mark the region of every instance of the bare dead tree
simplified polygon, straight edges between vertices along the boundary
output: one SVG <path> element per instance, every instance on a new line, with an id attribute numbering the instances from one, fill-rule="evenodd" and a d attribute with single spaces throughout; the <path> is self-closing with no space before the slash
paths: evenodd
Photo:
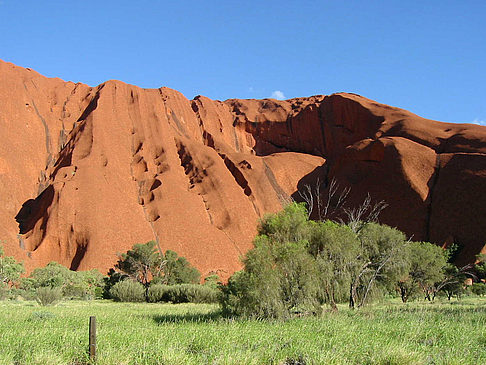
<path id="1" fill-rule="evenodd" d="M 330 218 L 333 214 L 342 209 L 346 201 L 351 190 L 351 187 L 346 187 L 341 190 L 339 185 L 334 178 L 329 183 L 327 187 L 327 193 L 323 202 L 323 182 L 317 177 L 316 183 L 313 187 L 308 184 L 305 185 L 303 190 L 298 192 L 300 196 L 307 204 L 309 218 L 315 210 L 319 221 Z"/>
<path id="2" fill-rule="evenodd" d="M 353 208 L 345 208 L 344 213 L 347 218 L 345 223 L 356 233 L 360 231 L 367 223 L 373 222 L 377 222 L 380 214 L 388 205 L 385 201 L 373 202 L 369 193 L 368 193 L 362 204 L 357 207 Z"/>
<path id="3" fill-rule="evenodd" d="M 308 213 L 308 217 L 309 219 L 311 215 L 314 208 L 314 191 L 310 185 L 306 184 L 303 189 L 304 190 L 299 190 L 299 194 L 302 199 L 306 202 L 307 206 Z"/>

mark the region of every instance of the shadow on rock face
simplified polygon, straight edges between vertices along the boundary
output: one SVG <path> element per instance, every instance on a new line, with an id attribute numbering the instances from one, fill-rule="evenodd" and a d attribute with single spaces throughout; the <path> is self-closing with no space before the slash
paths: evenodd
<path id="1" fill-rule="evenodd" d="M 22 206 L 15 218 L 19 225 L 19 233 L 24 234 L 32 230 L 35 226 L 39 220 L 43 219 L 44 224 L 47 220 L 47 210 L 53 202 L 54 194 L 54 188 L 50 185 L 36 198 L 27 200 Z"/>

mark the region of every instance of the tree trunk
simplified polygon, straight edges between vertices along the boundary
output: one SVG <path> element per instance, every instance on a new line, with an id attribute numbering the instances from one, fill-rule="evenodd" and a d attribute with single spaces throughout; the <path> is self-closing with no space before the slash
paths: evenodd
<path id="1" fill-rule="evenodd" d="M 403 303 L 406 303 L 408 299 L 408 294 L 406 289 L 402 287 L 400 287 L 400 292 L 401 298 Z"/>
<path id="2" fill-rule="evenodd" d="M 353 282 L 350 287 L 350 293 L 349 302 L 349 306 L 351 309 L 355 309 L 355 299 L 353 295 L 354 289 L 354 287 Z"/>

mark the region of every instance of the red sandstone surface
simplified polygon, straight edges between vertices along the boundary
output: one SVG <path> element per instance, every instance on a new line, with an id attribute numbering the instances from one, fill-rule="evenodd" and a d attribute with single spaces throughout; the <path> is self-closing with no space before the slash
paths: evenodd
<path id="1" fill-rule="evenodd" d="M 97 268 L 105 273 L 117 260 L 116 254 L 128 250 L 133 244 L 158 239 L 163 250 L 171 249 L 186 257 L 205 274 L 216 271 L 224 279 L 241 267 L 240 258 L 252 245 L 258 220 L 266 213 L 277 211 L 306 184 L 336 179 L 341 186 L 351 186 L 349 204 L 358 204 L 369 192 L 375 200 L 384 200 L 390 205 L 381 215 L 382 222 L 397 227 L 416 240 L 428 240 L 444 246 L 454 241 L 463 247 L 457 262 L 462 263 L 474 260 L 475 255 L 486 250 L 486 128 L 469 124 L 453 124 L 424 119 L 407 111 L 378 103 L 355 94 L 342 93 L 279 101 L 271 99 L 214 101 L 201 95 L 190 101 L 177 91 L 166 88 L 144 89 L 117 81 L 108 81 L 96 87 L 44 77 L 34 71 L 0 61 L 0 205 L 0 231 L 6 253 L 24 262 L 29 270 L 55 260 L 75 270 Z"/>

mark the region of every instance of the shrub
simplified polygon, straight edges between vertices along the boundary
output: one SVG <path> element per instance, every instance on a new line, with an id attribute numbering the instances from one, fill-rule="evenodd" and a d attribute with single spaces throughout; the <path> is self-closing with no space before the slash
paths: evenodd
<path id="1" fill-rule="evenodd" d="M 481 296 L 485 296 L 486 294 L 486 284 L 484 283 L 473 283 L 473 284 L 471 287 L 471 292 L 476 295 Z"/>
<path id="2" fill-rule="evenodd" d="M 104 277 L 99 271 L 95 269 L 87 271 L 73 271 L 62 265 L 55 262 L 51 262 L 44 267 L 35 269 L 28 278 L 21 278 L 19 288 L 23 290 L 26 295 L 30 296 L 29 292 L 35 293 L 36 288 L 45 287 L 60 288 L 64 297 L 72 299 L 94 299 L 97 291 L 103 290 L 104 282 Z M 29 299 L 22 295 L 25 299 Z"/>
<path id="3" fill-rule="evenodd" d="M 130 280 L 125 280 L 117 283 L 110 289 L 110 295 L 115 301 L 124 302 L 143 302 L 145 299 L 145 289 L 143 285 L 138 282 Z"/>
<path id="4" fill-rule="evenodd" d="M 62 299 L 62 292 L 61 288 L 55 287 L 41 287 L 36 289 L 36 299 L 39 304 L 43 306 L 52 305 L 56 304 L 58 302 Z"/>
<path id="5" fill-rule="evenodd" d="M 216 289 L 221 285 L 221 281 L 219 276 L 216 274 L 210 274 L 204 278 L 204 283 L 203 285 Z"/>
<path id="6" fill-rule="evenodd" d="M 27 300 L 36 300 L 37 296 L 36 290 L 34 289 L 25 290 L 27 289 L 21 289 L 11 288 L 10 291 L 11 292 L 10 296 L 12 299 L 16 299 L 20 296 L 22 299 Z"/>
<path id="7" fill-rule="evenodd" d="M 14 284 L 20 279 L 20 275 L 25 271 L 23 264 L 18 262 L 12 257 L 8 256 L 4 256 L 4 252 L 2 247 L 0 244 L 0 284 L 5 283 L 8 287 Z"/>
<path id="8" fill-rule="evenodd" d="M 282 212 L 266 216 L 260 223 L 257 236 L 254 241 L 254 248 L 247 252 L 243 260 L 244 269 L 231 277 L 227 285 L 222 287 L 221 306 L 225 314 L 262 318 L 288 318 L 293 316 L 312 315 L 319 314 L 322 310 L 322 304 L 327 303 L 337 311 L 337 303 L 348 299 L 351 307 L 360 307 L 394 289 L 396 281 L 403 276 L 408 268 L 404 253 L 405 235 L 396 229 L 370 222 L 360 222 L 359 231 L 354 231 L 350 226 L 329 221 L 319 222 L 310 221 L 304 205 L 291 203 Z"/>
<path id="9" fill-rule="evenodd" d="M 168 285 L 160 284 L 151 284 L 148 291 L 147 297 L 147 301 L 151 303 L 160 302 L 168 302 L 169 300 L 167 295 L 169 286 Z"/>
<path id="10" fill-rule="evenodd" d="M 70 270 L 66 267 L 56 262 L 49 262 L 45 267 L 39 268 L 34 269 L 29 278 L 30 279 L 29 285 L 31 285 L 35 288 L 44 287 L 57 287 L 61 288 L 65 286 L 69 283 L 73 281 L 73 276 L 77 273 Z"/>
<path id="11" fill-rule="evenodd" d="M 161 302 L 184 303 L 216 303 L 218 300 L 219 292 L 217 289 L 206 286 L 195 284 L 186 284 L 168 285 L 156 284 L 150 286 L 148 293 L 148 302 Z"/>
<path id="12" fill-rule="evenodd" d="M 2 283 L 0 283 L 0 300 L 4 300 L 8 297 L 9 291 L 7 286 Z"/>
<path id="13" fill-rule="evenodd" d="M 55 314 L 50 312 L 44 311 L 36 311 L 38 312 L 33 312 L 28 319 L 28 321 L 46 321 L 55 318 L 56 316 Z"/>
<path id="14" fill-rule="evenodd" d="M 165 284 L 173 285 L 176 284 L 196 284 L 200 282 L 201 275 L 199 271 L 191 265 L 185 257 L 179 257 L 177 253 L 171 250 L 167 250 L 164 256 L 165 266 L 163 272 L 163 280 Z"/>

